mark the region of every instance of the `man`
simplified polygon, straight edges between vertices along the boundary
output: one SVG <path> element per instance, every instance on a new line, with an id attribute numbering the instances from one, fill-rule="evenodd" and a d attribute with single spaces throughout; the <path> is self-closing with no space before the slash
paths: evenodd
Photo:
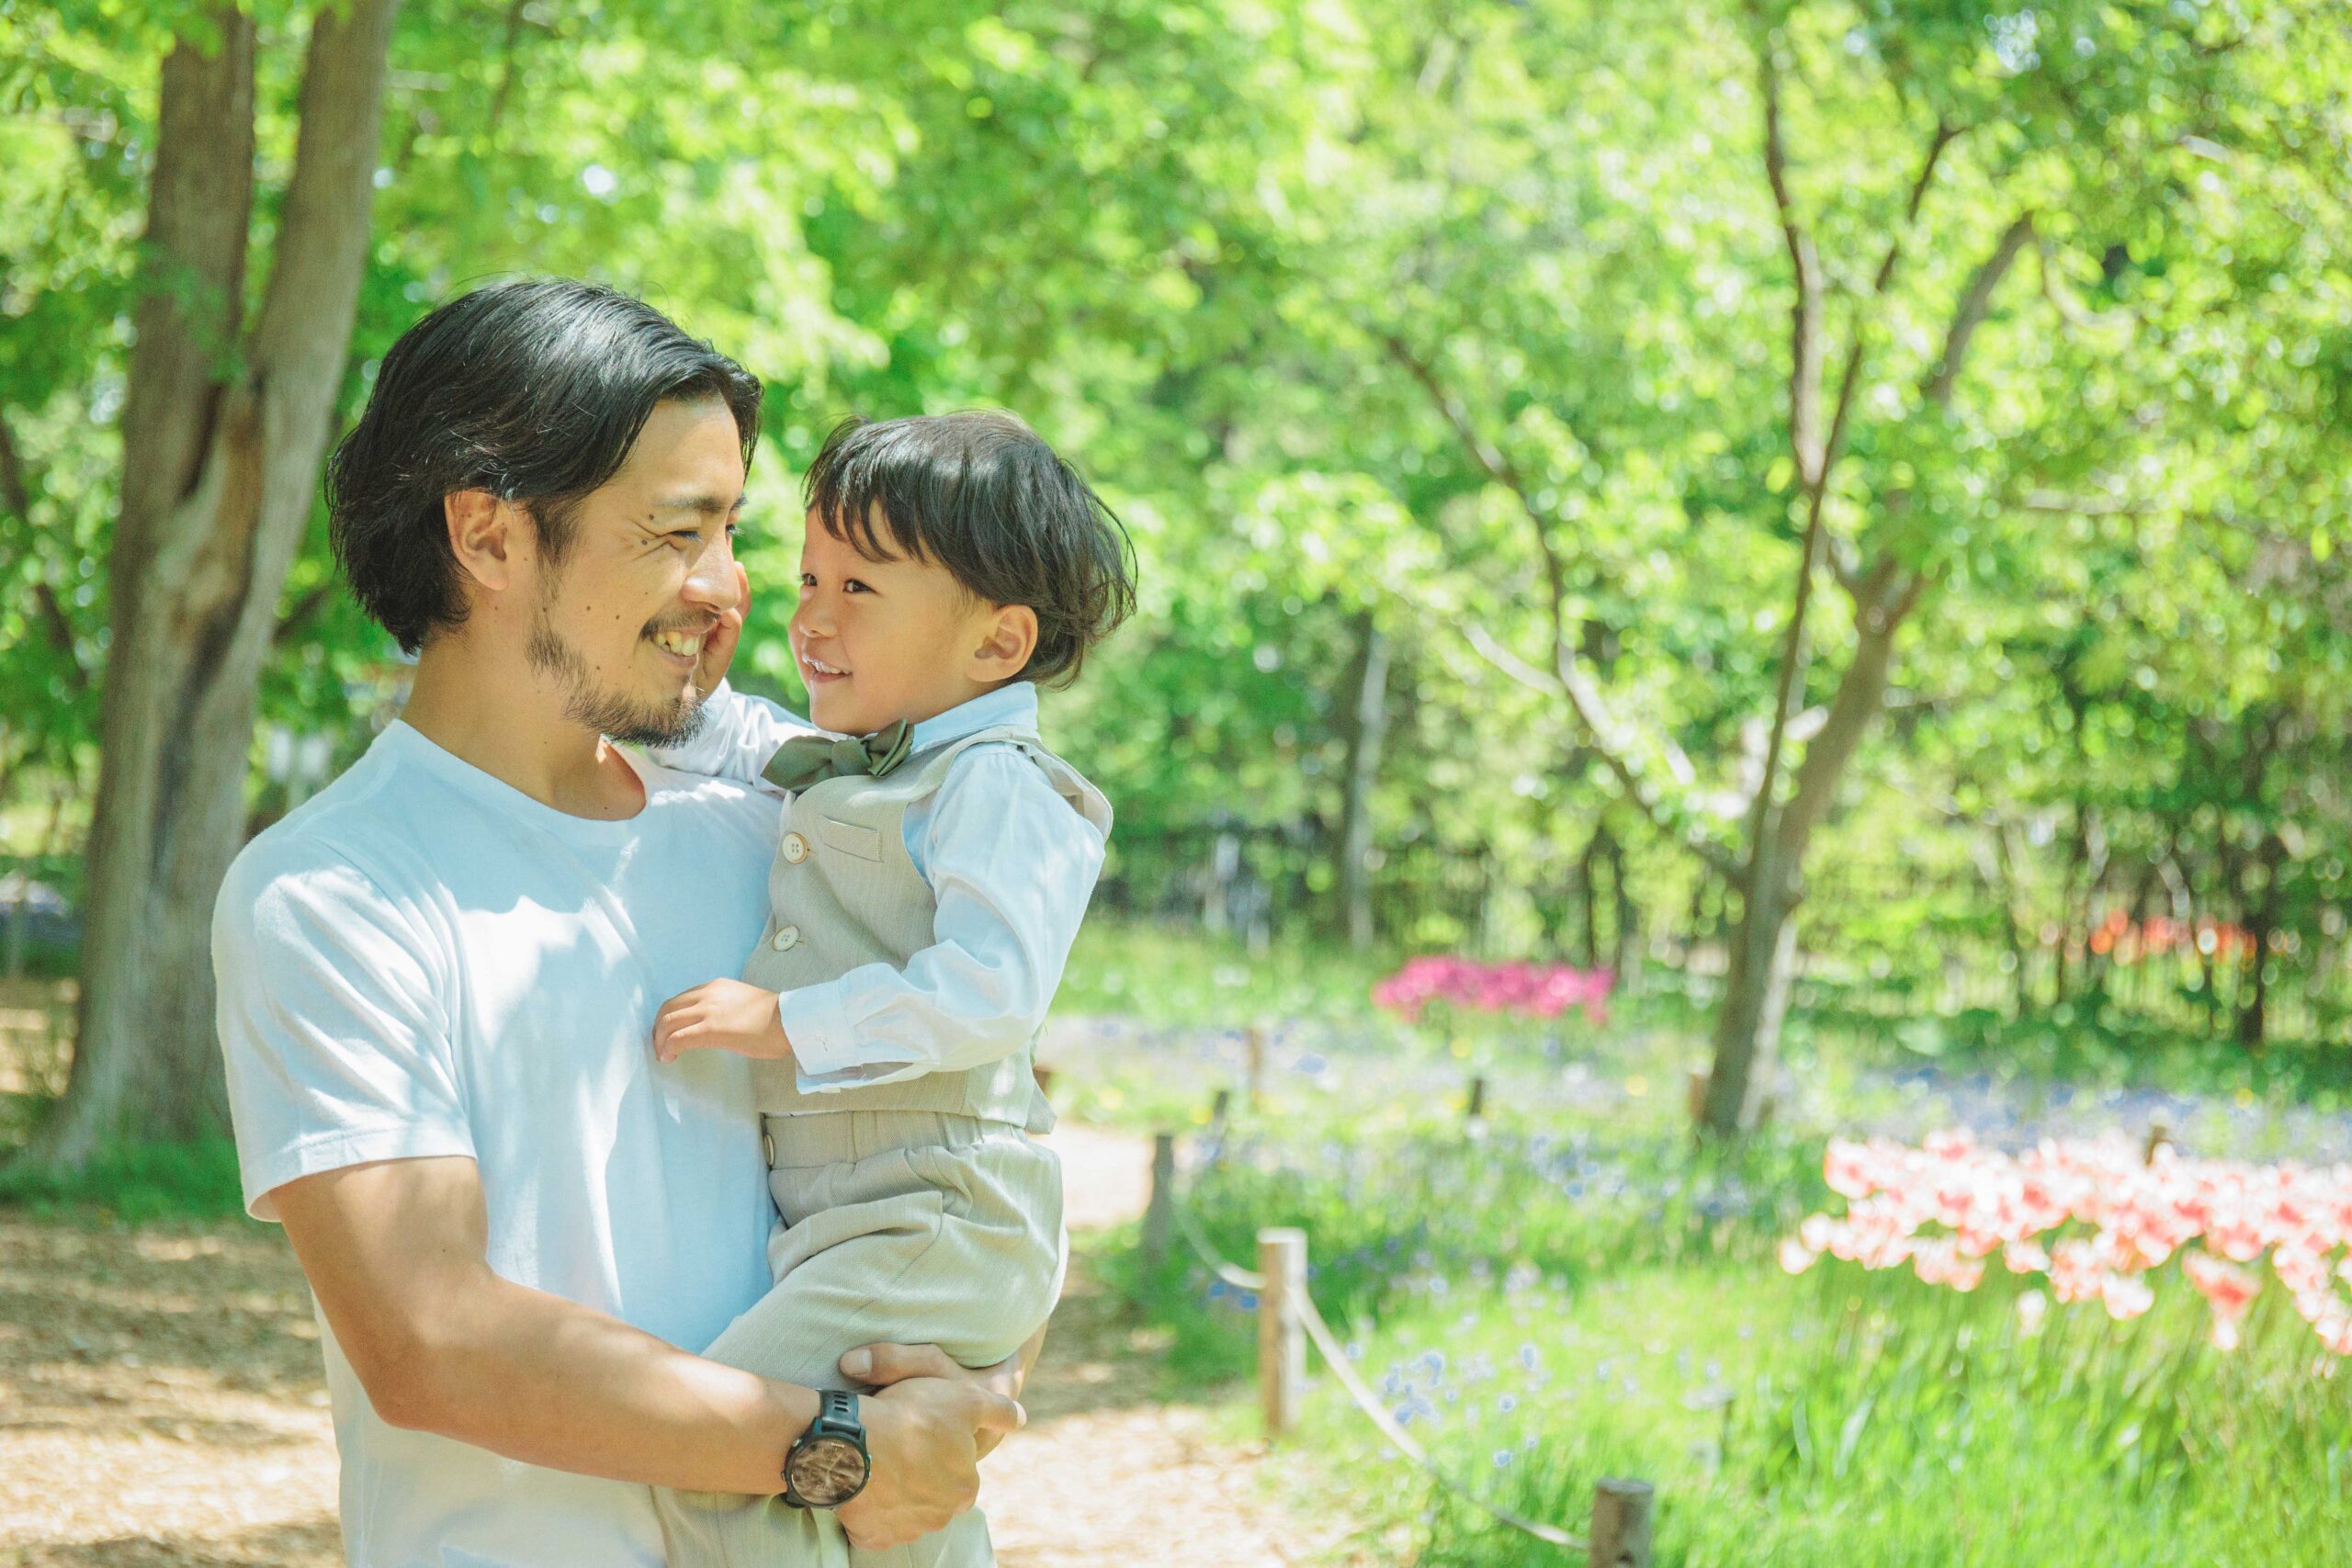
<path id="1" fill-rule="evenodd" d="M 345 776 L 246 847 L 223 885 L 213 928 L 221 1032 L 249 1210 L 282 1223 L 318 1301 L 339 1449 L 345 1551 L 356 1564 L 646 1564 L 662 1554 L 647 1484 L 772 1495 L 815 1429 L 820 1395 L 690 1356 L 762 1294 L 770 1208 L 744 1063 L 715 1052 L 662 1065 L 649 1044 L 661 1000 L 741 964 L 760 931 L 778 807 L 772 795 L 670 772 L 607 744 L 682 739 L 698 717 L 697 667 L 728 651 L 744 592 L 730 544 L 756 432 L 759 385 L 639 301 L 577 282 L 537 280 L 487 288 L 439 309 L 396 344 L 329 475 L 335 546 L 356 597 L 419 660 L 407 710 Z M 844 1359 L 844 1372 L 886 1387 L 860 1403 L 871 1477 L 840 1514 L 859 1544 L 891 1545 L 938 1528 L 973 1500 L 978 1453 L 1020 1420 L 1014 1371 L 964 1375 L 934 1352 L 880 1346 Z"/>

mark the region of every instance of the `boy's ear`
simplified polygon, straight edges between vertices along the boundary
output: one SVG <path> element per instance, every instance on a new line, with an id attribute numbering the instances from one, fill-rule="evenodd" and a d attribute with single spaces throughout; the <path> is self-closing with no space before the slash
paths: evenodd
<path id="1" fill-rule="evenodd" d="M 978 682 L 995 683 L 1017 678 L 1035 649 L 1038 635 L 1037 615 L 1029 605 L 1000 605 L 983 626 L 983 636 L 967 666 L 967 674 Z"/>
<path id="2" fill-rule="evenodd" d="M 450 491 L 445 498 L 445 518 L 452 551 L 459 566 L 481 588 L 500 592 L 513 586 L 516 568 L 517 525 L 522 520 L 520 508 L 482 489 Z"/>

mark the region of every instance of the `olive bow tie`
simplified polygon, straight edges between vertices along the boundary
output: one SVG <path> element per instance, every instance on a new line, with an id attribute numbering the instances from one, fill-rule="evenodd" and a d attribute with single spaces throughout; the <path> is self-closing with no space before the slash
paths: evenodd
<path id="1" fill-rule="evenodd" d="M 800 736 L 783 742 L 763 773 L 767 781 L 782 788 L 797 791 L 828 779 L 847 774 L 887 776 L 905 760 L 910 750 L 911 725 L 903 719 L 884 729 L 864 737 Z"/>

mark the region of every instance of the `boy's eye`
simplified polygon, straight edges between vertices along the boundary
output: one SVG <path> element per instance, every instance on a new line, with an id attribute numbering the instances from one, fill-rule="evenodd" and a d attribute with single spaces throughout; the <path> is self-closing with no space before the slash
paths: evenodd
<path id="1" fill-rule="evenodd" d="M 859 580 L 853 579 L 845 581 L 844 587 L 845 591 L 854 592 L 871 592 L 870 588 Z"/>

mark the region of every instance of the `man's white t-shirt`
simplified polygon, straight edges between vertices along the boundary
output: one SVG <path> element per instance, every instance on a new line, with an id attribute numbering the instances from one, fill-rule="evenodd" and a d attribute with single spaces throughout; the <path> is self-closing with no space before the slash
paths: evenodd
<path id="1" fill-rule="evenodd" d="M 649 797 L 641 814 L 621 822 L 580 819 L 532 800 L 397 722 L 333 785 L 245 847 L 224 881 L 212 928 L 221 1034 L 247 1207 L 274 1220 L 268 1193 L 296 1178 L 365 1162 L 450 1155 L 476 1159 L 488 1209 L 489 1263 L 503 1277 L 593 1307 L 679 1346 L 698 1350 L 764 1292 L 771 1207 L 745 1061 L 721 1052 L 693 1053 L 666 1066 L 653 1059 L 650 1032 L 660 1002 L 704 980 L 738 975 L 762 929 L 780 803 L 767 793 L 636 761 Z M 322 1318 L 348 1560 L 366 1568 L 639 1565 L 663 1561 L 647 1488 L 529 1466 L 437 1436 L 390 1427 L 377 1416 Z"/>

